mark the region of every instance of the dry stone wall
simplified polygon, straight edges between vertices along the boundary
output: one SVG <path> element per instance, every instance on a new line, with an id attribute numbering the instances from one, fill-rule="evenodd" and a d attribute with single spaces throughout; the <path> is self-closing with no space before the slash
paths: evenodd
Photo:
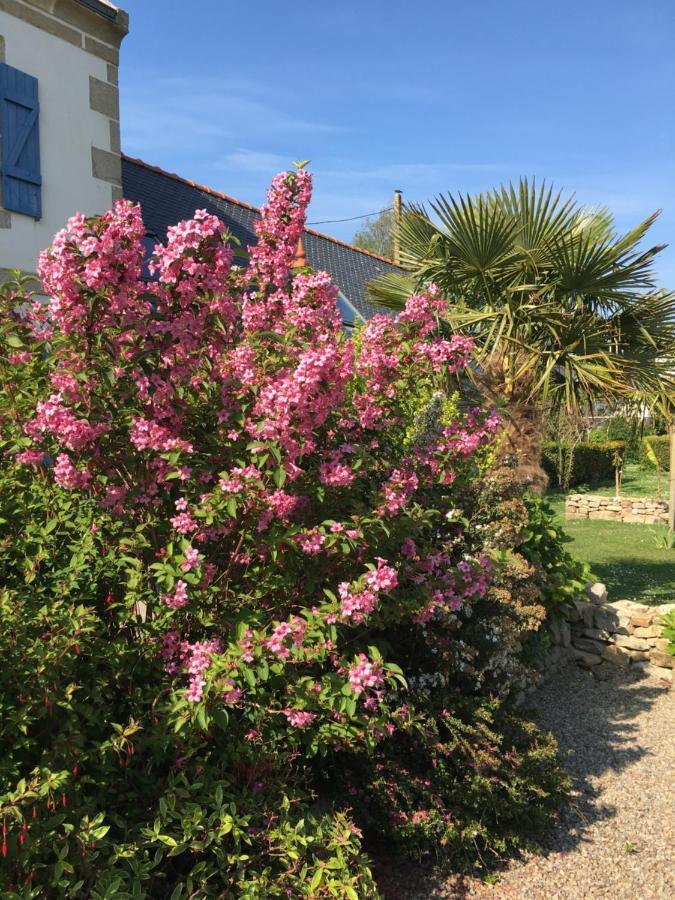
<path id="1" fill-rule="evenodd" d="M 668 503 L 663 500 L 652 498 L 639 498 L 631 497 L 621 498 L 584 494 L 571 494 L 566 497 L 565 511 L 567 519 L 589 519 L 614 520 L 632 523 L 654 524 L 667 523 L 668 517 Z"/>
<path id="2" fill-rule="evenodd" d="M 593 669 L 604 666 L 617 666 L 639 670 L 650 676 L 660 678 L 672 684 L 675 659 L 667 652 L 668 640 L 662 636 L 664 614 L 675 610 L 675 603 L 650 606 L 627 600 L 609 602 L 605 586 L 598 583 L 588 587 L 585 599 L 574 600 L 574 609 L 567 619 L 553 625 L 553 644 L 544 670 L 560 667 L 561 662 L 574 661 L 587 668 Z"/>
<path id="3" fill-rule="evenodd" d="M 574 601 L 573 611 L 566 618 L 552 625 L 552 644 L 534 676 L 522 689 L 516 698 L 516 703 L 523 702 L 527 694 L 532 692 L 558 670 L 572 663 L 593 671 L 600 678 L 611 675 L 616 666 L 654 677 L 673 685 L 675 660 L 667 651 L 669 640 L 661 636 L 664 629 L 663 616 L 675 609 L 675 603 L 650 606 L 627 600 L 609 602 L 605 585 L 598 583 L 587 587 L 585 598 Z"/>

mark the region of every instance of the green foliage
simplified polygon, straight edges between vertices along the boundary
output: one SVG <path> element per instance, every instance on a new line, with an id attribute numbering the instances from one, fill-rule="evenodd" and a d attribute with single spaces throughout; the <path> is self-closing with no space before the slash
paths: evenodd
<path id="1" fill-rule="evenodd" d="M 552 737 L 538 731 L 533 724 L 501 710 L 499 700 L 465 700 L 446 709 L 442 696 L 405 720 L 394 739 L 370 759 L 346 758 L 332 789 L 349 790 L 356 812 L 368 831 L 382 837 L 387 822 L 386 837 L 402 855 L 416 859 L 429 855 L 451 860 L 455 869 L 473 868 L 478 858 L 484 865 L 486 852 L 490 863 L 509 851 L 533 847 L 544 829 L 550 825 L 570 784 L 555 765 L 556 745 Z"/>
<path id="2" fill-rule="evenodd" d="M 557 444 L 550 442 L 545 444 L 543 448 L 542 463 L 554 487 L 558 487 L 557 465 L 559 452 L 562 450 L 563 455 L 573 452 L 574 456 L 570 482 L 570 486 L 585 485 L 594 486 L 613 479 L 615 471 L 615 462 L 618 456 L 622 459 L 625 451 L 625 442 L 618 441 L 596 441 L 577 444 L 572 450 L 566 447 L 560 448 Z"/>
<path id="3" fill-rule="evenodd" d="M 220 896 L 223 890 L 242 897 L 309 896 L 311 883 L 316 896 L 372 896 L 375 889 L 354 827 L 344 814 L 316 816 L 309 811 L 302 761 L 286 766 L 281 779 L 275 769 L 275 750 L 251 743 L 249 753 L 224 716 L 197 709 L 191 712 L 170 693 L 152 628 L 142 627 L 135 603 L 139 593 L 137 556 L 148 544 L 144 531 L 106 517 L 98 505 L 54 488 L 44 475 L 33 482 L 15 470 L 1 480 L 4 519 L 0 541 L 3 586 L 0 597 L 0 731 L 0 807 L 7 826 L 7 855 L 0 863 L 3 897 L 88 896 L 94 898 Z M 122 599 L 112 599 L 117 585 L 128 588 Z"/>
<path id="4" fill-rule="evenodd" d="M 452 330 L 476 338 L 483 367 L 473 373 L 482 381 L 486 372 L 507 401 L 539 402 L 566 409 L 580 408 L 599 397 L 620 402 L 640 396 L 659 401 L 662 409 L 671 406 L 675 380 L 675 294 L 657 289 L 653 262 L 663 245 L 640 246 L 658 214 L 652 215 L 625 235 L 618 235 L 608 209 L 593 210 L 523 178 L 517 183 L 472 196 L 439 195 L 431 204 L 431 213 L 424 206 L 407 205 L 399 230 L 402 263 L 409 273 L 383 275 L 369 286 L 376 300 L 397 308 L 422 285 L 435 284 L 452 303 L 447 318 Z"/>
<path id="5" fill-rule="evenodd" d="M 588 435 L 588 441 L 593 442 L 623 441 L 625 445 L 625 458 L 627 462 L 634 463 L 642 461 L 645 452 L 642 445 L 643 439 L 651 434 L 653 426 L 650 420 L 644 421 L 628 416 L 614 415 L 606 420 L 600 425 L 592 429 Z"/>
<path id="6" fill-rule="evenodd" d="M 665 628 L 662 633 L 662 637 L 668 639 L 669 643 L 666 649 L 669 654 L 675 657 L 675 609 L 661 617 Z"/>
<path id="7" fill-rule="evenodd" d="M 644 454 L 647 462 L 656 469 L 662 472 L 669 472 L 670 464 L 670 439 L 669 435 L 648 435 L 643 440 Z"/>

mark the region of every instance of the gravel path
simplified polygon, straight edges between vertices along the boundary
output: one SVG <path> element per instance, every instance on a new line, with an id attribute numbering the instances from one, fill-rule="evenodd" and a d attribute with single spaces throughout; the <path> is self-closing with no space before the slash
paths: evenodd
<path id="1" fill-rule="evenodd" d="M 673 900 L 675 896 L 675 692 L 662 682 L 624 671 L 602 672 L 602 678 L 572 666 L 563 671 L 530 699 L 529 707 L 540 725 L 556 734 L 563 762 L 574 780 L 572 802 L 553 831 L 545 840 L 546 853 L 510 863 L 493 886 L 475 879 L 431 877 L 424 882 L 405 879 L 413 887 L 385 889 L 387 900 L 431 900 L 435 898 L 480 898 L 484 900 L 578 900 L 604 898 L 615 900 Z"/>

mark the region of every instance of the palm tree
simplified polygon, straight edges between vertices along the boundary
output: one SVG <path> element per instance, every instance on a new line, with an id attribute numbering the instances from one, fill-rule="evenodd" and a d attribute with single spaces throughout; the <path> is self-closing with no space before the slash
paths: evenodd
<path id="1" fill-rule="evenodd" d="M 509 424 L 507 432 L 531 475 L 538 471 L 544 413 L 589 408 L 599 399 L 622 405 L 655 402 L 666 408 L 675 404 L 675 294 L 657 289 L 652 261 L 665 245 L 642 250 L 639 245 L 659 213 L 655 213 L 625 235 L 617 235 L 609 211 L 582 207 L 574 200 L 523 179 L 517 184 L 474 196 L 439 196 L 431 205 L 436 222 L 423 206 L 407 206 L 398 227 L 401 262 L 406 273 L 384 275 L 369 285 L 372 297 L 388 306 L 399 309 L 410 294 L 434 283 L 448 299 L 447 328 L 476 338 L 478 363 L 472 373 L 481 390 L 504 407 Z"/>

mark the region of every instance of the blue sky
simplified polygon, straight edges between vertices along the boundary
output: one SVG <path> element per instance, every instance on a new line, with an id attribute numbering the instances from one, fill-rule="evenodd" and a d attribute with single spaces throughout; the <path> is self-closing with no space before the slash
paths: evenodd
<path id="1" fill-rule="evenodd" d="M 409 200 L 426 200 L 440 192 L 477 191 L 523 175 L 547 178 L 585 203 L 609 206 L 622 230 L 661 207 L 664 213 L 651 231 L 653 244 L 675 239 L 675 2 L 671 0 L 475 0 L 455 1 L 363 0 L 233 3 L 220 0 L 121 0 L 131 17 L 131 31 L 123 43 L 121 69 L 122 141 L 125 152 L 258 205 L 272 176 L 294 159 L 311 158 L 316 187 L 308 221 L 339 219 L 377 211 L 389 205 L 395 187 Z M 675 246 L 663 251 L 656 266 L 663 284 L 675 289 Z M 318 225 L 325 232 L 349 240 L 359 222 Z"/>

